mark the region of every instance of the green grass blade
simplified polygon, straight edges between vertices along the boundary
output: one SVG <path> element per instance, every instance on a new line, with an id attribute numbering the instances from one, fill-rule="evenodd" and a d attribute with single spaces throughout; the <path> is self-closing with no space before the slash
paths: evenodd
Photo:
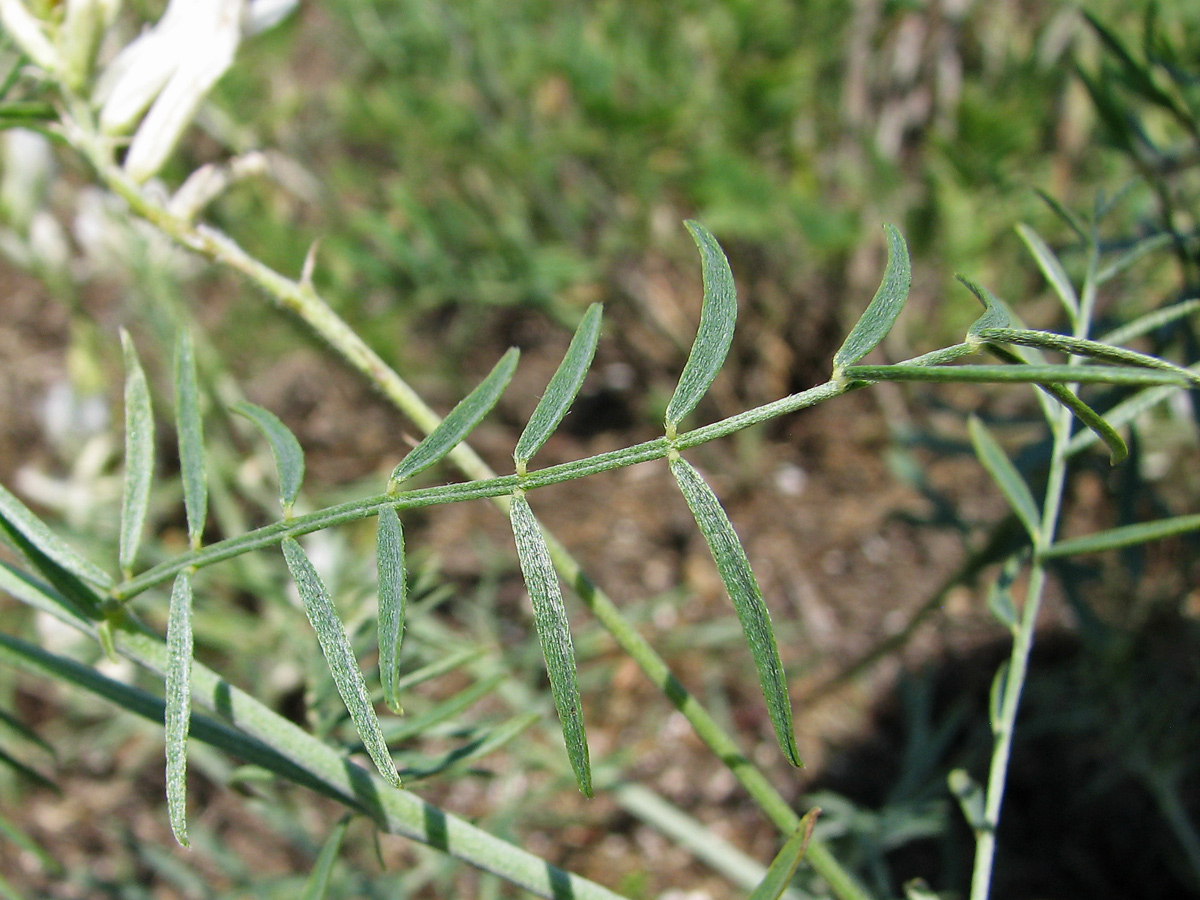
<path id="1" fill-rule="evenodd" d="M 504 681 L 505 675 L 495 675 L 488 678 L 475 682 L 463 690 L 437 703 L 433 707 L 418 714 L 391 720 L 381 725 L 384 734 L 389 743 L 395 744 L 408 741 L 435 727 L 455 718 L 496 689 Z"/>
<path id="2" fill-rule="evenodd" d="M 345 833 L 352 816 L 346 815 L 335 826 L 323 844 L 313 869 L 300 896 L 300 900 L 325 900 L 333 867 L 337 859 Z"/>
<path id="3" fill-rule="evenodd" d="M 1192 514 L 1112 529 L 1078 538 L 1056 542 L 1040 554 L 1040 558 L 1052 558 L 1117 549 L 1175 536 L 1200 529 L 1200 514 Z"/>
<path id="4" fill-rule="evenodd" d="M 1164 385 L 1189 386 L 1189 380 L 1173 372 L 1102 366 L 1030 365 L 968 365 L 940 366 L 883 365 L 879 366 L 848 366 L 842 371 L 845 377 L 853 380 L 985 383 L 1012 383 L 1057 384 L 1072 383 L 1141 386 Z"/>
<path id="5" fill-rule="evenodd" d="M 407 598 L 407 574 L 402 526 L 397 513 L 393 507 L 385 507 L 377 517 L 377 561 L 379 610 L 378 623 L 379 666 L 384 702 L 394 713 L 403 714 L 398 687 L 401 644 L 405 622 Z"/>
<path id="6" fill-rule="evenodd" d="M 22 852 L 27 854 L 36 861 L 43 870 L 57 878 L 61 878 L 65 871 L 62 863 L 48 852 L 16 825 L 0 814 L 0 837 L 9 842 Z"/>
<path id="7" fill-rule="evenodd" d="M 411 688 L 466 665 L 481 658 L 489 653 L 485 647 L 471 647 L 445 656 L 417 669 L 398 679 L 397 684 L 398 692 Z"/>
<path id="8" fill-rule="evenodd" d="M 984 305 L 984 313 L 968 328 L 968 337 L 977 337 L 978 332 L 986 328 L 1006 328 L 1012 325 L 1012 316 L 1006 305 L 993 295 L 989 290 L 960 274 L 956 278 Z"/>
<path id="9" fill-rule="evenodd" d="M 459 769 L 474 761 L 494 752 L 510 742 L 543 717 L 539 713 L 534 712 L 522 715 L 497 726 L 479 737 L 436 757 L 405 767 L 404 774 L 406 778 L 423 779 L 438 775 L 451 769 Z"/>
<path id="10" fill-rule="evenodd" d="M 1033 256 L 1044 276 L 1055 292 L 1073 323 L 1079 319 L 1079 298 L 1068 276 L 1057 257 L 1036 231 L 1024 224 L 1018 224 L 1017 232 Z"/>
<path id="11" fill-rule="evenodd" d="M 119 565 L 126 577 L 131 576 L 146 518 L 153 474 L 155 437 L 151 398 L 146 377 L 130 335 L 123 328 L 120 333 L 126 373 L 124 392 L 125 436 L 125 458 L 119 546 Z"/>
<path id="12" fill-rule="evenodd" d="M 83 557 L 60 538 L 39 518 L 16 497 L 0 484 L 0 514 L 9 526 L 18 533 L 36 550 L 81 580 L 105 589 L 113 586 L 113 579 L 103 570 Z"/>
<path id="13" fill-rule="evenodd" d="M 1041 519 L 1036 503 L 1025 481 L 994 437 L 979 418 L 973 415 L 969 419 L 969 432 L 977 457 L 999 488 L 1032 539 L 1036 540 L 1041 528 Z"/>
<path id="14" fill-rule="evenodd" d="M 514 496 L 510 508 L 510 517 L 522 573 L 530 596 L 536 628 L 549 675 L 551 690 L 560 721 L 569 758 L 580 790 L 590 798 L 593 794 L 589 756 L 577 678 L 575 655 L 559 582 L 544 537 L 528 503 L 523 496 Z"/>
<path id="15" fill-rule="evenodd" d="M 700 223 L 688 219 L 685 223 L 699 250 L 701 257 L 703 288 L 702 309 L 696 337 L 674 393 L 666 409 L 665 420 L 668 436 L 672 436 L 681 420 L 690 413 L 704 396 L 724 362 L 733 338 L 737 314 L 737 298 L 733 277 L 727 258 L 713 235 Z"/>
<path id="16" fill-rule="evenodd" d="M 1095 277 L 1096 286 L 1102 285 L 1131 266 L 1143 257 L 1157 249 L 1170 245 L 1174 237 L 1168 233 L 1160 233 L 1140 240 L 1110 263 L 1098 271 Z"/>
<path id="17" fill-rule="evenodd" d="M 54 747 L 16 716 L 0 709 L 0 723 L 6 729 L 11 731 L 25 741 L 36 746 L 41 750 L 51 756 L 57 757 Z"/>
<path id="18" fill-rule="evenodd" d="M 193 592 L 190 573 L 185 570 L 176 577 L 171 595 L 167 628 L 167 645 L 169 665 L 165 678 L 166 791 L 171 829 L 178 842 L 185 847 L 189 846 L 186 818 L 186 786 L 187 744 L 191 713 L 191 668 L 193 652 L 192 618 Z"/>
<path id="19" fill-rule="evenodd" d="M 802 766 L 795 740 L 791 706 L 786 679 L 768 610 L 743 548 L 732 525 L 715 494 L 692 465 L 680 457 L 670 461 L 671 469 L 687 503 L 709 547 L 721 578 L 735 607 L 756 666 L 767 707 L 780 746 L 791 765 Z"/>
<path id="20" fill-rule="evenodd" d="M 978 336 L 987 341 L 1048 349 L 1079 356 L 1084 356 L 1119 365 L 1125 365 L 1170 371 L 1196 385 L 1200 385 L 1200 376 L 1188 370 L 1161 358 L 1095 341 L 1045 331 L 1004 328 L 987 328 L 979 331 Z"/>
<path id="21" fill-rule="evenodd" d="M 1104 344 L 1113 345 L 1122 345 L 1153 330 L 1190 315 L 1200 309 L 1200 299 L 1191 299 L 1148 313 L 1100 337 L 1099 341 Z"/>
<path id="22" fill-rule="evenodd" d="M 1077 236 L 1080 240 L 1086 243 L 1090 240 L 1089 234 L 1083 222 L 1073 213 L 1060 203 L 1056 198 L 1039 188 L 1034 188 L 1035 192 L 1039 197 Z"/>
<path id="23" fill-rule="evenodd" d="M 362 674 L 359 668 L 344 627 L 339 619 L 325 585 L 298 543 L 293 538 L 285 538 L 281 545 L 289 571 L 295 581 L 309 619 L 316 634 L 337 688 L 365 747 L 383 778 L 395 787 L 401 787 L 400 779 L 383 736 Z"/>
<path id="24" fill-rule="evenodd" d="M 393 491 L 397 485 L 435 463 L 448 453 L 472 431 L 497 402 L 514 372 L 520 353 L 516 348 L 510 348 L 485 379 L 447 415 L 437 427 L 397 465 L 390 478 L 389 491 Z"/>
<path id="25" fill-rule="evenodd" d="M 6 765 L 19 775 L 40 787 L 45 788 L 56 794 L 62 794 L 61 790 L 55 783 L 35 769 L 12 755 L 2 747 L 0 747 L 0 764 Z"/>
<path id="26" fill-rule="evenodd" d="M 174 379 L 176 414 L 180 462 L 189 538 L 193 549 L 199 549 L 204 529 L 207 512 L 207 480 L 199 390 L 192 339 L 186 329 L 180 329 L 177 340 L 174 364 Z"/>
<path id="27" fill-rule="evenodd" d="M 279 475 L 281 504 L 285 518 L 289 518 L 303 481 L 305 470 L 304 452 L 295 435 L 275 414 L 259 406 L 246 402 L 234 405 L 233 410 L 251 421 L 260 429 L 269 442 Z"/>
<path id="28" fill-rule="evenodd" d="M 588 309 L 579 325 L 563 359 L 531 416 L 514 450 L 514 459 L 519 473 L 523 473 L 526 464 L 556 429 L 574 401 L 593 360 L 600 332 L 602 305 L 594 302 Z"/>
<path id="29" fill-rule="evenodd" d="M 785 843 L 770 865 L 763 880 L 753 891 L 748 900 L 779 900 L 789 885 L 807 849 L 820 809 L 815 806 L 802 818 L 798 827 Z"/>
<path id="30" fill-rule="evenodd" d="M 888 243 L 888 260 L 880 286 L 861 318 L 855 325 L 833 358 L 835 371 L 859 361 L 878 345 L 891 328 L 902 309 L 911 287 L 911 263 L 906 243 L 898 229 L 891 225 L 884 225 Z"/>

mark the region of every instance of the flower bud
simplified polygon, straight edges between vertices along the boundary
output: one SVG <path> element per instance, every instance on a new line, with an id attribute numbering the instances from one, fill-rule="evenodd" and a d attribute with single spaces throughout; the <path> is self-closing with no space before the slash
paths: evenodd
<path id="1" fill-rule="evenodd" d="M 57 73 L 62 68 L 58 52 L 54 47 L 43 28 L 43 23 L 23 4 L 22 0 L 0 0 L 0 23 L 13 41 L 33 62 L 48 72 Z"/>

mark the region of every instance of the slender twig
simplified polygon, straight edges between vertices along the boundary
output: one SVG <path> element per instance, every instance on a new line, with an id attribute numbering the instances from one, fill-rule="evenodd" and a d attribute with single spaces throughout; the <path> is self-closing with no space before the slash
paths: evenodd
<path id="1" fill-rule="evenodd" d="M 1040 552 L 1050 547 L 1054 540 L 1064 495 L 1073 417 L 1068 407 L 1059 406 L 1050 420 L 1052 449 L 1039 529 L 1034 536 L 1034 550 L 1021 617 L 1015 632 L 1003 688 L 1003 699 L 997 721 L 993 723 L 994 744 L 986 788 L 983 824 L 977 831 L 970 900 L 988 900 L 997 846 L 996 839 L 1004 798 L 1016 720 L 1033 646 L 1036 626 L 1046 583 L 1046 564 L 1039 556 Z M 1088 267 L 1080 299 L 1079 313 L 1073 324 L 1075 337 L 1086 338 L 1091 327 L 1096 301 L 1097 244 L 1094 234 L 1089 251 Z M 1071 365 L 1082 364 L 1082 357 L 1071 356 L 1067 362 Z"/>

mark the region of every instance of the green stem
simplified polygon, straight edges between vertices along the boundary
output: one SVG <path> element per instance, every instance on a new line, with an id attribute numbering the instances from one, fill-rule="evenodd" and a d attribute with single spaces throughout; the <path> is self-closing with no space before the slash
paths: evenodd
<path id="1" fill-rule="evenodd" d="M 483 498 L 500 499 L 519 489 L 526 491 L 666 457 L 673 446 L 665 437 L 626 448 L 529 472 L 523 476 L 491 476 L 475 481 L 362 498 L 268 525 L 173 558 L 115 586 L 110 593 L 116 600 L 127 600 L 167 580 L 185 567 L 200 568 L 256 550 L 275 545 L 288 537 L 294 537 L 375 515 L 386 506 L 401 510 Z M 787 413 L 814 405 L 848 390 L 850 385 L 829 382 L 764 406 L 679 435 L 673 444 L 677 449 L 686 449 L 716 439 Z"/>
<path id="2" fill-rule="evenodd" d="M 1034 540 L 1034 551 L 1020 623 L 1015 633 L 1009 660 L 1000 714 L 994 726 L 994 743 L 985 796 L 984 824 L 977 832 L 970 900 L 988 900 L 997 846 L 996 839 L 1005 792 L 1014 731 L 1034 641 L 1036 625 L 1046 582 L 1046 567 L 1039 555 L 1053 544 L 1065 489 L 1073 413 L 1065 406 L 1059 406 L 1051 420 L 1052 449 L 1040 525 Z M 1080 300 L 1079 316 L 1073 324 L 1076 338 L 1085 339 L 1090 329 L 1096 301 L 1095 277 L 1098 264 L 1098 253 L 1093 239 L 1087 272 Z M 1068 361 L 1069 366 L 1078 366 L 1082 359 L 1073 355 Z"/>
<path id="3" fill-rule="evenodd" d="M 214 229 L 179 218 L 145 195 L 142 189 L 113 164 L 108 148 L 94 130 L 82 126 L 74 117 L 63 116 L 64 136 L 90 163 L 104 184 L 125 200 L 133 211 L 183 246 L 243 274 L 266 293 L 271 302 L 301 317 L 319 336 L 373 383 L 426 434 L 435 428 L 441 419 L 316 293 L 309 282 L 289 280 L 247 253 L 232 240 Z M 734 773 L 779 829 L 789 836 L 799 826 L 799 818 L 761 773 L 739 751 L 736 744 L 670 672 L 665 663 L 625 619 L 608 597 L 582 577 L 581 567 L 557 541 L 550 540 L 551 556 L 561 576 L 570 584 L 588 583 L 586 601 L 625 652 L 631 654 L 655 684 L 664 690 L 709 747 L 723 760 L 736 760 Z M 822 843 L 811 842 L 806 859 L 843 900 L 866 900 L 868 895 L 837 862 Z M 462 442 L 447 456 L 468 479 L 486 482 L 498 477 L 470 446 Z M 771 405 L 775 415 L 818 402 L 855 387 L 833 383 L 812 389 L 818 393 L 800 402 L 800 394 Z M 728 433 L 766 419 L 753 412 L 734 417 Z M 717 437 L 721 432 L 710 426 L 691 432 L 696 444 Z M 508 505 L 507 492 L 493 498 L 504 509 Z"/>

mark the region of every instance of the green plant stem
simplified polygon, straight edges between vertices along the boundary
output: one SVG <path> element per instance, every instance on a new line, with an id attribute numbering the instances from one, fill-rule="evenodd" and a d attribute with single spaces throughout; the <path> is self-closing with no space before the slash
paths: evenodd
<path id="1" fill-rule="evenodd" d="M 437 426 L 441 419 L 400 376 L 385 363 L 317 294 L 309 282 L 288 279 L 248 254 L 235 242 L 216 230 L 178 217 L 150 198 L 112 162 L 110 149 L 99 135 L 70 113 L 62 118 L 64 138 L 84 156 L 106 186 L 129 204 L 131 210 L 181 245 L 238 272 L 260 287 L 274 304 L 296 314 L 427 434 Z M 548 539 L 553 562 L 566 582 L 578 585 L 582 579 L 590 586 L 588 604 L 625 652 L 629 653 L 658 687 L 670 686 L 669 698 L 684 714 L 699 736 L 723 761 L 737 763 L 734 774 L 781 832 L 790 835 L 799 825 L 799 817 L 761 773 L 739 751 L 736 744 L 670 672 L 666 665 L 600 589 L 583 579 L 580 566 L 557 540 Z M 843 900 L 866 900 L 867 894 L 821 843 L 811 842 L 806 859 Z M 725 434 L 846 391 L 857 385 L 831 383 L 812 390 L 816 393 L 802 401 L 799 394 L 770 405 L 771 413 L 763 415 L 762 410 L 731 417 L 736 423 Z M 456 446 L 447 456 L 464 475 L 474 481 L 496 480 L 496 473 L 465 443 Z M 710 426 L 689 433 L 695 443 L 684 443 L 686 435 L 676 439 L 677 447 L 687 447 L 721 435 Z M 507 512 L 507 492 L 493 498 Z"/>
<path id="2" fill-rule="evenodd" d="M 1034 641 L 1036 625 L 1046 583 L 1046 567 L 1039 555 L 1053 544 L 1065 489 L 1072 421 L 1071 409 L 1060 405 L 1051 417 L 1052 449 L 1039 527 L 1034 537 L 1034 551 L 1019 625 L 1014 634 L 999 717 L 993 726 L 994 744 L 986 788 L 983 826 L 976 831 L 976 851 L 973 868 L 970 900 L 985 900 L 989 897 L 997 845 L 996 840 L 1004 797 L 1015 726 Z M 1098 264 L 1098 253 L 1093 240 L 1088 263 L 1088 270 L 1080 300 L 1079 315 L 1072 324 L 1075 336 L 1085 340 L 1090 329 L 1096 301 L 1095 276 Z M 1073 356 L 1068 359 L 1069 366 L 1080 365 L 1082 358 Z"/>
<path id="3" fill-rule="evenodd" d="M 199 568 L 280 543 L 283 539 L 309 533 L 377 514 L 386 507 L 402 510 L 483 498 L 503 500 L 515 490 L 526 491 L 666 457 L 673 446 L 665 437 L 626 448 L 529 472 L 525 475 L 496 476 L 489 468 L 487 477 L 463 484 L 451 484 L 393 494 L 383 494 L 348 502 L 268 525 L 173 558 L 117 585 L 111 592 L 114 599 L 126 600 L 168 579 L 183 568 Z M 687 449 L 790 412 L 811 406 L 851 389 L 853 385 L 828 382 L 767 405 L 679 435 L 673 445 L 678 449 Z"/>

